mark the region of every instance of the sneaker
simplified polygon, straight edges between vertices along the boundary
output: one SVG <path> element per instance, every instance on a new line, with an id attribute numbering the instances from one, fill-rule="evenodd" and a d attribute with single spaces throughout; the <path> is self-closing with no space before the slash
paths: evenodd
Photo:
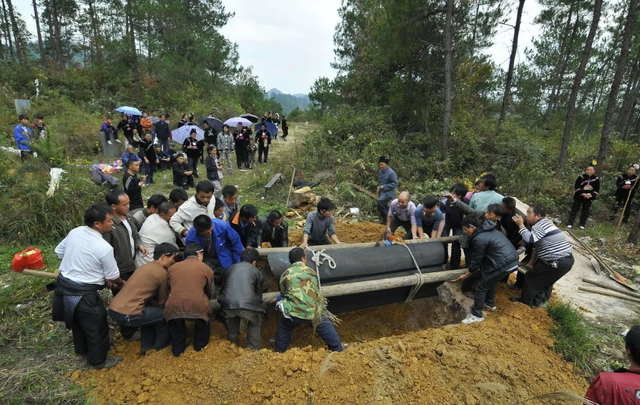
<path id="1" fill-rule="evenodd" d="M 488 310 L 492 312 L 496 311 L 497 310 L 497 306 L 493 305 L 495 306 L 490 306 L 486 304 L 484 305 L 484 309 Z"/>
<path id="2" fill-rule="evenodd" d="M 118 139 L 114 140 L 118 143 L 120 143 L 122 142 Z"/>
<path id="3" fill-rule="evenodd" d="M 114 366 L 123 360 L 123 358 L 121 357 L 108 357 L 104 362 L 98 365 L 92 366 L 89 367 L 92 369 L 108 369 Z"/>
<path id="4" fill-rule="evenodd" d="M 566 227 L 567 229 L 571 229 L 574 227 L 571 225 L 567 225 Z"/>
<path id="5" fill-rule="evenodd" d="M 470 324 L 484 321 L 484 317 L 478 317 L 472 314 L 469 314 L 461 323 L 466 325 Z"/>
<path id="6" fill-rule="evenodd" d="M 583 230 L 586 228 L 583 226 L 578 227 L 581 229 L 579 230 Z"/>
<path id="7" fill-rule="evenodd" d="M 107 142 L 110 146 L 112 143 L 112 141 L 108 140 Z"/>
<path id="8" fill-rule="evenodd" d="M 140 331 L 137 331 L 134 333 L 129 337 L 126 339 L 129 340 L 134 341 L 139 340 L 141 339 L 141 335 Z"/>

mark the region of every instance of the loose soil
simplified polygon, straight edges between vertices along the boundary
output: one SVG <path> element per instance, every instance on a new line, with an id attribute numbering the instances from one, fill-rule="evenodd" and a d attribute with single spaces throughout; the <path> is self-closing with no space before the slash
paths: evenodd
<path id="1" fill-rule="evenodd" d="M 553 351 L 553 342 L 549 335 L 552 322 L 544 309 L 535 309 L 508 301 L 507 287 L 500 286 L 497 295 L 498 311 L 489 314 L 484 322 L 468 326 L 458 324 L 462 315 L 448 310 L 437 297 L 364 310 L 340 315 L 342 322 L 337 328 L 343 342 L 349 343 L 344 352 L 330 354 L 319 337 L 313 338 L 311 327 L 300 327 L 294 333 L 290 349 L 284 354 L 274 353 L 272 340 L 279 315 L 273 312 L 268 313 L 262 324 L 262 350 L 255 352 L 233 345 L 227 341 L 224 326 L 213 321 L 210 344 L 198 353 L 191 346 L 178 358 L 173 357 L 169 348 L 139 356 L 139 342 L 127 342 L 118 337 L 111 354 L 125 357 L 122 362 L 110 370 L 75 371 L 70 378 L 88 388 L 96 403 L 113 404 L 138 403 L 175 404 L 390 404 L 513 404 L 539 394 L 557 391 L 567 391 L 583 394 L 588 386 L 583 375 Z M 370 223 L 338 224 L 336 229 L 341 240 L 349 243 L 379 241 L 384 229 L 383 225 Z M 302 234 L 298 231 L 289 233 L 291 244 L 300 243 Z"/>

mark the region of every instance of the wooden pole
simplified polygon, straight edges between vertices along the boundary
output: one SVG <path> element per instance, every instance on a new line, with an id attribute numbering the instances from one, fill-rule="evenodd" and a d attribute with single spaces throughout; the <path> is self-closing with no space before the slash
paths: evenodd
<path id="1" fill-rule="evenodd" d="M 18 274 L 23 274 L 33 276 L 49 278 L 53 279 L 57 279 L 58 273 L 56 272 L 54 273 L 36 270 L 31 270 L 27 269 L 19 272 L 15 272 Z"/>
<path id="2" fill-rule="evenodd" d="M 634 191 L 638 182 L 637 178 L 632 188 L 629 192 L 623 209 L 614 235 L 614 240 L 616 239 L 622 223 L 627 206 Z"/>
<path id="3" fill-rule="evenodd" d="M 598 294 L 617 298 L 634 302 L 639 303 L 640 303 L 640 298 L 635 298 L 627 295 L 609 291 L 594 289 L 596 288 L 584 287 L 579 287 L 579 290 Z"/>
<path id="4" fill-rule="evenodd" d="M 582 278 L 583 282 L 597 286 L 624 294 L 640 299 L 640 293 L 632 292 L 627 289 L 620 287 L 616 285 L 609 285 L 601 281 L 593 279 L 586 278 Z"/>
<path id="5" fill-rule="evenodd" d="M 311 248 L 315 250 L 323 250 L 331 251 L 335 250 L 354 249 L 366 248 L 380 246 L 385 246 L 382 242 L 352 243 L 354 244 L 336 244 L 317 246 Z M 450 243 L 459 241 L 459 236 L 449 236 L 446 237 L 422 239 L 406 240 L 405 244 L 430 243 Z M 264 257 L 271 253 L 287 253 L 291 250 L 290 246 L 285 248 L 259 248 L 258 251 L 261 257 Z"/>
<path id="6" fill-rule="evenodd" d="M 286 200 L 285 208 L 289 208 L 289 204 L 291 191 L 292 189 L 292 185 L 294 181 L 296 170 L 294 166 L 292 173 L 292 176 L 290 186 L 288 193 L 287 202 Z"/>

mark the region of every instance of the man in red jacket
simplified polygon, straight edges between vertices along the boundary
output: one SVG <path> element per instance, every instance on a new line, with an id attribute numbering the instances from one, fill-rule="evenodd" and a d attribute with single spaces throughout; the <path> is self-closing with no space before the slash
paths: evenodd
<path id="1" fill-rule="evenodd" d="M 640 404 L 640 324 L 633 326 L 627 334 L 625 338 L 625 342 L 626 352 L 630 365 L 629 369 L 620 369 L 615 372 L 605 373 L 601 373 L 594 378 L 586 394 L 586 398 L 599 404 L 604 405 L 636 405 Z"/>

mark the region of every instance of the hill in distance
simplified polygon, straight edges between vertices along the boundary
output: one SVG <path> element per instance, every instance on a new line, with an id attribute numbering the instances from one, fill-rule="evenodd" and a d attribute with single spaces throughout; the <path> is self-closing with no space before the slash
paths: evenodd
<path id="1" fill-rule="evenodd" d="M 305 110 L 309 108 L 310 100 L 306 94 L 293 94 L 295 95 L 286 94 L 275 88 L 273 88 L 265 93 L 265 98 L 271 98 L 278 102 L 282 105 L 284 114 L 288 114 L 294 109 L 298 107 L 301 109 Z"/>

